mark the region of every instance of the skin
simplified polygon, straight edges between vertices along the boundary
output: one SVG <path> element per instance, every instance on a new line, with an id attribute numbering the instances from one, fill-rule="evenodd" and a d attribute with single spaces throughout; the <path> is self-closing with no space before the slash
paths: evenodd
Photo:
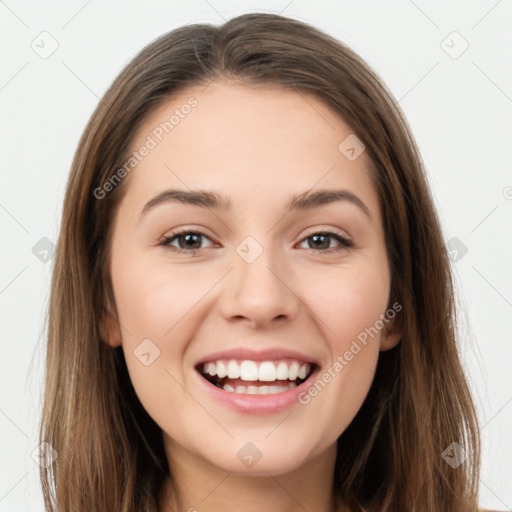
<path id="1" fill-rule="evenodd" d="M 219 79 L 206 88 L 191 88 L 166 101 L 141 126 L 131 146 L 138 149 L 155 128 L 193 95 L 199 104 L 140 162 L 122 184 L 127 188 L 114 220 L 110 269 L 119 323 L 109 316 L 103 325 L 107 344 L 122 345 L 132 382 L 143 407 L 163 430 L 166 455 L 185 510 L 194 507 L 202 512 L 229 510 L 288 512 L 303 509 L 324 512 L 346 509 L 335 501 L 331 492 L 337 439 L 356 415 L 370 388 L 379 353 L 398 344 L 401 334 L 396 315 L 307 406 L 298 403 L 279 413 L 251 415 L 236 412 L 208 397 L 193 364 L 211 352 L 240 346 L 252 348 L 287 347 L 315 357 L 325 372 L 363 330 L 373 325 L 389 307 L 390 275 L 378 197 L 367 170 L 367 153 L 350 162 L 337 147 L 352 132 L 347 123 L 315 97 L 276 87 L 257 88 Z M 160 205 L 141 216 L 141 210 L 148 201 L 168 188 L 213 190 L 231 197 L 232 212 L 217 211 L 174 202 Z M 348 189 L 365 203 L 373 219 L 347 200 L 287 214 L 283 208 L 290 195 L 321 189 Z M 157 244 L 177 228 L 188 228 L 206 233 L 196 242 L 202 249 L 193 256 Z M 263 253 L 251 264 L 240 257 L 235 248 L 249 235 L 261 245 Z M 132 352 L 147 337 L 160 349 L 160 356 L 147 367 Z M 261 451 L 261 459 L 250 468 L 243 466 L 236 453 L 249 441 Z M 332 237 L 317 248 L 310 236 L 327 231 L 338 233 L 354 242 L 354 248 L 344 248 Z M 173 510 L 165 488 L 161 496 L 162 510 Z M 325 247 L 341 249 L 326 255 Z M 171 244 L 180 248 L 179 238 Z M 188 247 L 182 237 L 181 248 Z"/>

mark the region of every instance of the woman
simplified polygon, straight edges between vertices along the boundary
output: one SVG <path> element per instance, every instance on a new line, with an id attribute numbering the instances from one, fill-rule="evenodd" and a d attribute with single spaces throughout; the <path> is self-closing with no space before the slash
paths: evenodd
<path id="1" fill-rule="evenodd" d="M 372 69 L 348 47 L 305 23 L 272 14 L 251 13 L 234 18 L 221 26 L 189 25 L 166 34 L 142 50 L 124 69 L 99 103 L 78 146 L 67 189 L 50 299 L 46 391 L 40 438 L 57 450 L 58 458 L 41 474 L 47 510 L 147 511 L 202 510 L 265 510 L 465 512 L 478 510 L 479 437 L 476 415 L 457 351 L 454 299 L 449 262 L 418 149 L 398 105 Z"/>

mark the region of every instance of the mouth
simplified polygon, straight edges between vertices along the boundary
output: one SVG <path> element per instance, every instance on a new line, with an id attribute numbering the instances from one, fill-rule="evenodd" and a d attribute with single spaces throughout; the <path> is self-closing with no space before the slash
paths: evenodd
<path id="1" fill-rule="evenodd" d="M 198 364 L 195 369 L 204 379 L 217 388 L 229 393 L 233 393 L 245 395 L 258 395 L 279 394 L 299 386 L 307 380 L 316 369 L 316 364 L 292 359 L 284 359 L 268 361 L 232 360 L 217 360 Z"/>

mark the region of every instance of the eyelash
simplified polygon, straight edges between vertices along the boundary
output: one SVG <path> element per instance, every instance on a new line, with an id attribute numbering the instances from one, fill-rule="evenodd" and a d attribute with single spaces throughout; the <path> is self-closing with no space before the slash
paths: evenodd
<path id="1" fill-rule="evenodd" d="M 190 234 L 197 235 L 209 238 L 207 235 L 199 231 L 195 231 L 188 229 L 184 229 L 168 236 L 164 236 L 158 244 L 158 246 L 163 246 L 177 253 L 185 253 L 189 255 L 193 255 L 205 248 L 192 249 L 188 250 L 177 247 L 171 246 L 171 242 L 183 235 Z M 353 247 L 353 242 L 334 232 L 324 231 L 317 231 L 305 237 L 300 241 L 302 242 L 316 235 L 320 235 L 329 236 L 337 240 L 341 245 L 337 247 L 323 250 L 308 249 L 317 253 L 329 254 Z"/>

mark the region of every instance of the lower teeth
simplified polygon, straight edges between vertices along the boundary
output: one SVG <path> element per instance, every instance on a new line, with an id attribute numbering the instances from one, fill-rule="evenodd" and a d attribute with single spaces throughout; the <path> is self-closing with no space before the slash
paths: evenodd
<path id="1" fill-rule="evenodd" d="M 225 384 L 222 388 L 224 391 L 233 392 L 241 394 L 274 394 L 283 392 L 296 387 L 298 385 L 294 382 L 290 382 L 287 386 L 247 386 L 238 386 L 235 388 L 229 384 Z"/>

